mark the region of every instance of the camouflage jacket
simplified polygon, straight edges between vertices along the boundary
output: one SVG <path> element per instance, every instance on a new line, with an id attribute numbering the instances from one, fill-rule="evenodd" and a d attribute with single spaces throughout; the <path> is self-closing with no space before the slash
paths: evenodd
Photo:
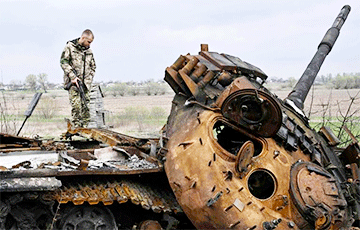
<path id="1" fill-rule="evenodd" d="M 90 90 L 93 79 L 95 72 L 96 66 L 92 51 L 91 49 L 81 46 L 78 42 L 79 38 L 71 41 L 68 41 L 62 53 L 60 63 L 62 68 L 64 72 L 64 86 L 77 76 L 82 80 L 86 87 Z"/>

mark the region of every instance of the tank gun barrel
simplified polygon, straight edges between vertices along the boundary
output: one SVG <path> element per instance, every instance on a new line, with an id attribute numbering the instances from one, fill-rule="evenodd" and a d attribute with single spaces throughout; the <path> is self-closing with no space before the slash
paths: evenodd
<path id="1" fill-rule="evenodd" d="M 319 45 L 316 53 L 292 91 L 288 96 L 287 99 L 293 102 L 297 108 L 302 110 L 304 106 L 304 102 L 309 91 L 317 75 L 324 60 L 333 47 L 335 42 L 339 35 L 340 30 L 346 19 L 351 9 L 350 5 L 345 5 L 341 10 L 339 14 L 335 20 L 332 26 L 326 33 Z"/>

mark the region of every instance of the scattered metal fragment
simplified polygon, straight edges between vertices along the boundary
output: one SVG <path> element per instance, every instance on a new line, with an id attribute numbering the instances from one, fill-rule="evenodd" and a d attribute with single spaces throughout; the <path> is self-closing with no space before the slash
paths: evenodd
<path id="1" fill-rule="evenodd" d="M 223 194 L 223 192 L 221 191 L 217 193 L 214 198 L 210 198 L 207 202 L 206 205 L 209 207 L 213 206 L 219 199 Z"/>

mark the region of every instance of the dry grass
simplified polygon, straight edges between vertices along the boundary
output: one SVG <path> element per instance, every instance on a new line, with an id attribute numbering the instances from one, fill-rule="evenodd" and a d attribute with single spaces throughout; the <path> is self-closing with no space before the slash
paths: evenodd
<path id="1" fill-rule="evenodd" d="M 104 108 L 108 111 L 107 120 L 107 125 L 112 126 L 114 131 L 140 136 L 149 134 L 153 135 L 157 135 L 164 124 L 171 108 L 171 103 L 173 95 L 169 94 L 160 96 L 130 96 L 118 97 L 106 96 L 104 99 Z M 46 94 L 43 94 L 31 117 L 27 121 L 20 134 L 24 136 L 31 137 L 38 135 L 47 138 L 57 138 L 66 131 L 67 127 L 64 118 L 70 118 L 71 110 L 67 91 L 61 90 L 50 91 Z M 15 126 L 12 130 L 7 130 L 7 133 L 16 134 L 25 118 L 24 114 L 32 98 L 34 93 L 30 92 L 5 92 L 3 97 L 7 103 L 8 117 Z M 146 123 L 139 128 L 139 122 L 132 122 L 128 120 L 121 119 L 120 115 L 125 113 L 128 108 L 142 108 L 138 111 L 144 110 L 149 113 L 154 110 L 161 108 L 163 116 Z M 44 115 L 44 109 L 47 114 L 51 113 L 52 117 L 47 119 Z M 53 108 L 46 111 L 49 106 Z M 3 128 L 0 132 L 6 132 Z"/>

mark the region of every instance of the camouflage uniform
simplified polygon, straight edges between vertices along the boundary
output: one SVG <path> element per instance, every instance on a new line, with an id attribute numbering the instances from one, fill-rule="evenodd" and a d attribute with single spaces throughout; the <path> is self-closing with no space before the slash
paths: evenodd
<path id="1" fill-rule="evenodd" d="M 86 127 L 90 120 L 90 115 L 88 107 L 90 100 L 89 91 L 91 90 L 91 86 L 95 72 L 96 66 L 92 51 L 91 49 L 81 46 L 78 42 L 79 39 L 80 38 L 67 42 L 67 43 L 62 53 L 60 62 L 62 68 L 64 72 L 64 87 L 73 79 L 77 76 L 84 84 L 86 89 L 84 89 L 85 92 L 86 104 L 83 103 L 81 99 L 80 94 L 76 86 L 72 85 L 69 89 L 69 98 L 72 108 L 71 112 L 73 124 L 78 127 Z"/>

